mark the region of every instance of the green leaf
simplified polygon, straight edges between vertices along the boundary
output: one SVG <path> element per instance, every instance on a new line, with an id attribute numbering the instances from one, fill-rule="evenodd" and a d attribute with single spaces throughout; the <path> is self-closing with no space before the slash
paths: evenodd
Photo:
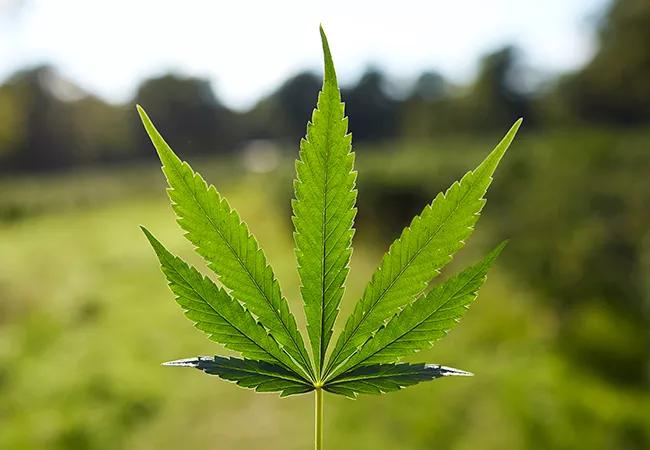
<path id="1" fill-rule="evenodd" d="M 357 352 L 342 365 L 332 373 L 332 377 L 361 365 L 388 363 L 396 362 L 402 357 L 432 346 L 434 342 L 447 334 L 459 321 L 476 298 L 479 290 L 486 280 L 488 269 L 506 245 L 504 241 L 481 261 L 439 285 L 397 314 L 383 327 Z"/>
<path id="2" fill-rule="evenodd" d="M 243 355 L 243 359 L 214 356 L 172 361 L 165 365 L 190 366 L 259 391 L 279 392 L 284 396 L 317 390 L 317 445 L 322 442 L 322 389 L 352 398 L 361 393 L 382 393 L 445 376 L 470 376 L 468 372 L 437 365 L 399 363 L 400 358 L 430 346 L 456 325 L 475 298 L 503 244 L 477 263 L 425 293 L 428 284 L 464 244 L 478 220 L 493 174 L 521 124 L 519 119 L 485 160 L 475 169 L 436 197 L 388 249 L 348 320 L 327 361 L 326 357 L 349 270 L 357 196 L 351 137 L 326 36 L 321 28 L 325 73 L 322 88 L 296 163 L 295 198 L 292 202 L 295 248 L 313 362 L 309 355 L 276 278 L 255 238 L 223 197 L 186 163 L 181 161 L 167 145 L 141 107 L 137 109 L 159 156 L 169 185 L 168 192 L 181 227 L 224 287 L 223 288 L 165 249 L 147 230 L 143 229 L 158 256 L 170 286 L 187 317 L 213 340 Z"/>
<path id="3" fill-rule="evenodd" d="M 468 172 L 459 182 L 455 182 L 444 194 L 440 193 L 411 223 L 391 246 L 370 281 L 338 339 L 327 366 L 328 375 L 349 357 L 394 313 L 411 302 L 424 291 L 427 285 L 451 259 L 453 254 L 462 247 L 471 233 L 485 203 L 484 196 L 492 180 L 492 175 L 515 135 L 521 123 L 521 118 L 512 127 L 503 139 L 483 162 L 473 171 Z"/>
<path id="4" fill-rule="evenodd" d="M 319 95 L 317 106 L 307 127 L 307 134 L 300 144 L 300 159 L 296 162 L 295 199 L 292 203 L 294 216 L 296 252 L 307 325 L 317 377 L 320 375 L 326 352 L 333 330 L 349 269 L 349 263 L 352 251 L 353 223 L 356 212 L 355 203 L 357 193 L 355 189 L 354 155 L 351 151 L 351 135 L 347 133 L 348 125 L 326 36 L 321 27 L 321 33 L 325 64 L 325 73 L 322 91 Z"/>
<path id="5" fill-rule="evenodd" d="M 142 108 L 138 107 L 142 121 L 157 151 L 170 187 L 168 193 L 181 226 L 186 232 L 186 236 L 196 247 L 197 251 L 207 262 L 209 267 L 219 276 L 219 280 L 230 290 L 233 297 L 244 303 L 266 328 L 272 331 L 275 338 L 308 375 L 312 378 L 312 370 L 310 361 L 294 317 L 291 313 L 286 299 L 282 296 L 279 285 L 258 244 L 238 215 L 212 185 L 208 186 L 201 176 L 177 157 L 158 132 Z"/>
<path id="6" fill-rule="evenodd" d="M 310 392 L 314 389 L 312 385 L 299 378 L 293 373 L 279 366 L 265 362 L 243 359 L 216 356 L 212 357 L 201 357 L 171 361 L 162 364 L 166 366 L 177 366 L 197 368 L 208 374 L 216 375 L 223 379 L 234 382 L 239 386 L 253 389 L 258 392 L 280 392 L 282 397 Z"/>
<path id="7" fill-rule="evenodd" d="M 324 389 L 329 392 L 352 398 L 356 398 L 358 394 L 378 394 L 396 391 L 408 386 L 446 376 L 473 376 L 469 372 L 433 364 L 388 364 L 364 366 L 348 372 L 325 384 Z"/>
<path id="8" fill-rule="evenodd" d="M 161 262 L 161 268 L 167 279 L 171 290 L 176 296 L 176 301 L 183 309 L 186 316 L 195 323 L 196 328 L 208 334 L 209 338 L 232 350 L 239 352 L 245 357 L 280 364 L 299 373 L 300 369 L 286 353 L 282 351 L 278 345 L 262 326 L 256 322 L 252 315 L 227 293 L 208 278 L 176 256 L 170 253 L 145 227 L 141 227 Z"/>

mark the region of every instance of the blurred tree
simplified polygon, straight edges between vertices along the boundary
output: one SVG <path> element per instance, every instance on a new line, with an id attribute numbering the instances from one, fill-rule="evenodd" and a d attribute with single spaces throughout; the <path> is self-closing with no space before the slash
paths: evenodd
<path id="1" fill-rule="evenodd" d="M 566 78 L 561 87 L 562 94 L 566 98 L 574 113 L 583 119 L 624 124 L 647 122 L 650 118 L 650 2 L 646 0 L 615 0 L 602 21 L 600 28 L 599 49 L 593 59 L 585 68 L 574 75 Z"/>
<path id="2" fill-rule="evenodd" d="M 42 66 L 15 73 L 0 89 L 0 168 L 23 171 L 30 170 L 50 170 L 78 164 L 89 164 L 104 160 L 113 160 L 130 151 L 130 141 L 123 111 L 87 94 L 50 67 Z"/>
<path id="3" fill-rule="evenodd" d="M 428 71 L 421 74 L 416 80 L 411 90 L 404 100 L 399 103 L 399 116 L 400 134 L 408 140 L 430 140 L 446 130 L 457 130 L 458 123 L 454 119 L 452 112 L 455 102 L 451 97 L 452 89 L 448 82 L 438 72 Z"/>
<path id="4" fill-rule="evenodd" d="M 458 119 L 469 126 L 474 130 L 485 130 L 502 129 L 505 125 L 513 122 L 520 117 L 526 117 L 528 127 L 532 120 L 530 101 L 527 95 L 516 88 L 518 78 L 522 76 L 517 65 L 516 51 L 512 46 L 507 46 L 486 56 L 481 63 L 478 76 L 465 97 L 458 104 L 461 109 Z"/>
<path id="5" fill-rule="evenodd" d="M 416 80 L 412 89 L 410 97 L 416 99 L 427 101 L 432 101 L 439 100 L 445 97 L 447 93 L 447 83 L 441 74 L 431 71 L 425 71 Z"/>
<path id="6" fill-rule="evenodd" d="M 285 141 L 290 145 L 294 146 L 299 139 L 305 135 L 306 130 L 305 123 L 310 119 L 322 82 L 321 77 L 309 72 L 302 72 L 293 76 L 286 81 L 273 93 L 259 101 L 252 110 L 248 111 L 244 116 L 246 124 L 246 139 L 270 138 Z"/>
<path id="7" fill-rule="evenodd" d="M 135 150 L 134 136 L 131 132 L 132 126 L 128 107 L 120 105 L 116 106 L 108 104 L 93 96 L 85 96 L 70 104 L 70 117 L 73 133 L 69 136 L 72 155 L 74 163 L 81 163 L 88 164 L 121 161 L 133 158 Z"/>
<path id="8" fill-rule="evenodd" d="M 170 74 L 147 80 L 141 84 L 137 91 L 135 102 L 143 105 L 150 113 L 157 126 L 165 132 L 165 136 L 172 146 L 180 149 L 189 154 L 205 154 L 232 150 L 237 141 L 239 125 L 234 114 L 219 102 L 208 80 L 191 77 L 183 77 Z M 153 158 L 146 136 L 134 115 L 132 125 L 138 138 L 137 153 Z M 131 114 L 135 115 L 135 108 Z"/>
<path id="9" fill-rule="evenodd" d="M 0 86 L 0 165 L 7 164 L 14 153 L 16 152 L 20 142 L 24 138 L 23 134 L 25 130 L 23 124 L 24 114 L 21 102 L 18 99 L 15 90 L 9 84 Z"/>
<path id="10" fill-rule="evenodd" d="M 57 75 L 51 67 L 42 66 L 15 73 L 2 88 L 3 107 L 3 131 L 5 147 L 3 154 L 4 165 L 19 170 L 33 169 L 40 170 L 55 168 L 67 164 L 71 159 L 70 147 L 66 144 L 69 121 L 69 111 L 65 104 L 56 97 L 51 90 L 49 81 Z"/>
<path id="11" fill-rule="evenodd" d="M 518 63 L 516 50 L 512 47 L 505 47 L 486 56 L 481 62 L 479 72 L 474 82 L 466 88 L 460 89 L 449 85 L 442 76 L 434 72 L 425 72 L 418 78 L 409 96 L 398 105 L 401 130 L 404 136 L 411 140 L 428 140 L 440 135 L 464 130 L 486 132 L 500 130 L 520 117 L 525 116 L 528 129 L 536 122 L 532 96 L 524 87 L 526 83 L 526 74 Z"/>
<path id="12" fill-rule="evenodd" d="M 396 137 L 398 129 L 397 125 L 398 101 L 388 96 L 386 92 L 386 79 L 383 73 L 376 69 L 369 68 L 362 76 L 356 85 L 351 88 L 342 90 L 342 96 L 346 104 L 346 113 L 350 117 L 351 127 L 354 131 L 354 141 L 377 141 L 383 139 Z"/>
<path id="13" fill-rule="evenodd" d="M 293 140 L 298 139 L 304 135 L 306 131 L 305 126 L 306 121 L 310 120 L 312 111 L 320 88 L 322 83 L 321 77 L 309 72 L 304 72 L 294 76 L 285 82 L 273 95 L 273 99 L 278 109 L 279 116 L 283 119 L 284 123 L 280 128 L 284 136 Z"/>

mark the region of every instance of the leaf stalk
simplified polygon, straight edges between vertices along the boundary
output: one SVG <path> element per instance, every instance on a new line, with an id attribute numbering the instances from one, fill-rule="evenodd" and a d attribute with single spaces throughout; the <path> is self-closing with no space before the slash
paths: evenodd
<path id="1" fill-rule="evenodd" d="M 324 431 L 323 428 L 323 413 L 324 409 L 323 404 L 323 390 L 320 386 L 315 389 L 315 436 L 314 440 L 315 442 L 314 446 L 315 450 L 323 450 Z"/>

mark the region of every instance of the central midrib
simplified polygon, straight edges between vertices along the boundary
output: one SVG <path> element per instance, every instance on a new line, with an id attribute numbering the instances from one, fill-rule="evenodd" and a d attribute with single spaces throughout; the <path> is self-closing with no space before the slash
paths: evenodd
<path id="1" fill-rule="evenodd" d="M 321 276 L 321 301 L 320 322 L 319 359 L 318 376 L 320 379 L 324 360 L 326 344 L 324 338 L 325 334 L 325 313 L 326 303 L 325 294 L 326 284 L 325 280 L 326 274 L 325 262 L 327 255 L 327 239 L 328 235 L 326 232 L 328 216 L 327 217 L 328 197 L 329 167 L 328 163 L 331 155 L 329 146 L 330 142 L 330 136 L 329 129 L 332 119 L 333 109 L 331 104 L 326 116 L 326 128 L 325 143 L 326 155 L 324 167 L 324 172 L 325 176 L 324 183 L 324 204 L 322 218 L 322 225 L 321 229 L 322 237 L 322 253 Z M 323 93 L 324 95 L 328 84 L 326 84 Z"/>

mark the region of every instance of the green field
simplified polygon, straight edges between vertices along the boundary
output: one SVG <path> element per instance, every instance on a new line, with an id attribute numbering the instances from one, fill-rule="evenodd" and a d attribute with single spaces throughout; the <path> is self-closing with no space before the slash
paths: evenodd
<path id="1" fill-rule="evenodd" d="M 5 180 L 1 183 L 0 232 L 0 448 L 7 449 L 268 449 L 307 449 L 311 443 L 313 397 L 309 395 L 281 399 L 275 394 L 260 395 L 190 369 L 160 367 L 162 361 L 199 355 L 224 354 L 224 350 L 193 329 L 174 302 L 138 225 L 145 224 L 173 251 L 200 264 L 176 225 L 157 169 L 146 165 L 134 168 Z M 475 372 L 474 378 L 444 379 L 416 386 L 386 397 L 365 396 L 356 401 L 326 395 L 326 444 L 330 449 L 537 449 L 541 448 L 640 449 L 650 441 L 650 392 L 641 384 L 614 384 L 558 350 L 562 345 L 559 329 L 562 318 L 548 295 L 498 261 L 479 299 L 458 328 L 431 350 L 417 355 L 411 360 L 440 363 Z M 260 241 L 302 326 L 302 317 L 289 218 L 289 173 L 237 176 L 238 162 L 205 163 L 209 180 L 217 184 Z M 360 222 L 343 309 L 350 310 L 390 240 L 367 220 Z M 497 243 L 500 210 L 487 205 L 487 228 L 460 253 L 453 267 L 475 260 L 487 246 Z M 380 161 L 361 157 L 370 174 L 379 171 Z M 364 172 L 358 179 L 363 192 Z"/>

